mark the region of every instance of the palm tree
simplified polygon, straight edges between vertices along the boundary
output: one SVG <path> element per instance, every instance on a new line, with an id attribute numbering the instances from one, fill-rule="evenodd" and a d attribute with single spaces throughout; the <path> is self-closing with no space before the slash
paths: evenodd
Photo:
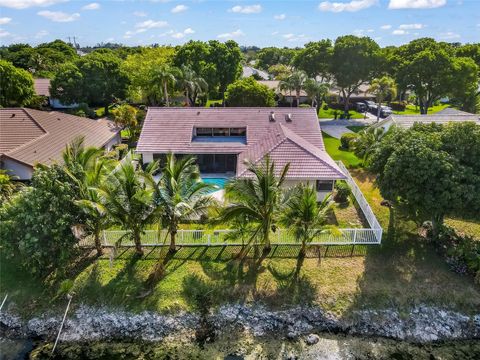
<path id="1" fill-rule="evenodd" d="M 299 106 L 300 96 L 301 90 L 303 89 L 308 78 L 307 74 L 303 71 L 299 70 L 296 70 L 285 80 L 280 83 L 280 87 L 283 91 L 282 87 L 287 88 L 291 91 L 291 90 L 295 91 L 296 101 L 296 106 L 298 107 Z"/>
<path id="2" fill-rule="evenodd" d="M 290 191 L 285 202 L 280 220 L 281 224 L 292 231 L 297 241 L 301 241 L 301 248 L 299 256 L 305 257 L 306 245 L 325 230 L 325 225 L 328 211 L 331 209 L 332 203 L 329 195 L 320 203 L 317 202 L 317 193 L 315 188 L 309 184 L 300 184 Z"/>
<path id="3" fill-rule="evenodd" d="M 138 111 L 135 107 L 127 104 L 122 104 L 113 110 L 114 120 L 115 124 L 121 126 L 128 131 L 128 141 L 131 145 L 136 139 L 140 129 L 139 122 L 137 117 Z"/>
<path id="4" fill-rule="evenodd" d="M 330 86 L 329 84 L 319 82 L 314 79 L 309 79 L 305 82 L 304 89 L 305 91 L 312 101 L 311 106 L 313 107 L 315 106 L 317 110 L 317 114 L 322 102 L 324 96 L 328 93 Z"/>
<path id="5" fill-rule="evenodd" d="M 257 238 L 264 244 L 264 253 L 268 253 L 271 247 L 270 242 L 270 231 L 274 230 L 282 195 L 282 186 L 289 168 L 289 163 L 281 170 L 279 178 L 275 176 L 275 163 L 267 156 L 261 164 L 247 163 L 248 170 L 254 177 L 245 179 L 238 178 L 227 184 L 226 189 L 226 198 L 232 203 L 222 210 L 219 217 L 220 222 L 242 221 L 245 219 L 251 224 L 253 231 L 250 242 Z"/>
<path id="6" fill-rule="evenodd" d="M 294 86 L 291 80 L 290 76 L 284 79 L 279 82 L 279 90 L 282 91 L 288 91 L 291 99 L 292 97 L 292 91 L 294 88 Z M 293 99 L 290 103 L 290 106 L 293 107 Z"/>
<path id="7" fill-rule="evenodd" d="M 23 183 L 12 181 L 16 178 L 8 173 L 8 170 L 0 169 L 0 203 L 4 203 L 3 202 L 8 200 L 22 184 Z"/>
<path id="8" fill-rule="evenodd" d="M 158 168 L 158 162 L 152 162 L 144 171 L 139 167 L 138 162 L 130 151 L 108 175 L 104 182 L 98 189 L 101 204 L 103 204 L 106 213 L 110 218 L 114 224 L 120 225 L 122 229 L 126 231 L 125 237 L 129 237 L 134 242 L 137 254 L 141 256 L 143 252 L 141 244 L 141 236 L 146 226 L 155 222 L 158 217 L 158 213 L 154 204 L 154 200 L 153 175 Z"/>
<path id="9" fill-rule="evenodd" d="M 185 94 L 187 104 L 190 106 L 195 106 L 196 100 L 199 94 L 206 92 L 208 90 L 208 86 L 207 82 L 188 66 L 182 65 L 181 69 L 181 73 L 178 80 L 177 79 L 177 83 L 181 90 L 183 90 Z"/>
<path id="10" fill-rule="evenodd" d="M 381 111 L 381 105 L 385 98 L 389 96 L 393 98 L 396 96 L 396 91 L 397 87 L 394 79 L 388 76 L 384 76 L 381 78 L 377 78 L 372 81 L 368 91 L 376 96 L 377 104 L 378 107 L 377 112 L 377 123 L 380 117 Z"/>
<path id="11" fill-rule="evenodd" d="M 355 155 L 363 159 L 363 163 L 366 163 L 378 144 L 381 140 L 385 134 L 385 130 L 381 127 L 373 127 L 371 126 L 366 129 L 358 133 L 358 137 L 352 142 L 353 148 Z"/>
<path id="12" fill-rule="evenodd" d="M 162 175 L 155 192 L 155 202 L 158 208 L 161 213 L 162 227 L 166 227 L 170 236 L 170 252 L 176 252 L 176 246 L 175 240 L 179 224 L 184 221 L 197 219 L 201 216 L 207 213 L 208 209 L 215 203 L 212 197 L 207 195 L 214 187 L 201 181 L 199 170 L 194 157 L 183 157 L 179 160 L 171 153 L 166 156 L 166 163 L 162 170 Z"/>
<path id="13" fill-rule="evenodd" d="M 166 106 L 169 107 L 169 102 L 168 87 L 174 85 L 176 81 L 176 73 L 175 69 L 167 65 L 163 65 L 158 68 L 157 67 L 151 76 L 151 82 L 160 83 L 161 85 Z"/>

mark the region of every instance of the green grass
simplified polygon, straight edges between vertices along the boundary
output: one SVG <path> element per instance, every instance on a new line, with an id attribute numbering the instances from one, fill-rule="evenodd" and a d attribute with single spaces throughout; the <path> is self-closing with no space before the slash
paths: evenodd
<path id="1" fill-rule="evenodd" d="M 445 221 L 446 224 L 454 228 L 458 232 L 465 235 L 470 236 L 480 241 L 480 219 L 465 219 L 451 218 L 447 218 Z"/>
<path id="2" fill-rule="evenodd" d="M 206 104 L 205 107 L 210 107 L 212 105 L 216 104 L 220 105 L 224 102 L 220 99 L 221 100 L 212 100 L 208 99 Z"/>
<path id="3" fill-rule="evenodd" d="M 323 119 L 334 119 L 334 115 L 335 111 L 334 109 L 330 109 L 324 110 L 322 105 L 318 113 L 318 118 Z M 349 112 L 351 120 L 352 119 L 357 119 L 364 118 L 364 114 L 356 112 L 357 111 L 351 111 Z M 344 112 L 340 110 L 336 110 L 337 112 L 337 119 L 339 119 L 341 114 Z"/>
<path id="4" fill-rule="evenodd" d="M 352 125 L 351 126 L 347 126 L 345 127 L 355 133 L 357 133 L 367 128 L 367 126 L 357 125 L 358 126 Z"/>
<path id="5" fill-rule="evenodd" d="M 416 105 L 407 105 L 406 110 L 404 111 L 393 111 L 394 114 L 403 115 L 413 115 L 420 114 L 420 108 L 415 106 Z M 432 107 L 428 109 L 428 113 L 426 114 L 434 114 L 450 106 L 447 104 L 442 104 L 440 105 L 435 105 Z"/>
<path id="6" fill-rule="evenodd" d="M 339 160 L 343 162 L 347 167 L 356 167 L 361 165 L 362 160 L 357 157 L 353 152 L 345 150 L 340 149 L 340 144 L 341 146 L 340 140 L 333 137 L 329 135 L 324 132 L 322 132 L 324 143 L 326 149 L 328 154 L 335 160 Z"/>

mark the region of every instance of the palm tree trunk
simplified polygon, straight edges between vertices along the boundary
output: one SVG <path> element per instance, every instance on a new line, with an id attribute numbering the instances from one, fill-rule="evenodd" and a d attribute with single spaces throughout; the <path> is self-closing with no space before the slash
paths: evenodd
<path id="1" fill-rule="evenodd" d="M 264 232 L 264 252 L 267 253 L 271 250 L 270 235 L 270 226 L 268 226 Z"/>
<path id="2" fill-rule="evenodd" d="M 167 83 L 165 80 L 164 85 L 164 92 L 166 104 L 167 107 L 169 107 L 169 100 L 167 87 Z"/>
<path id="3" fill-rule="evenodd" d="M 296 107 L 299 107 L 300 93 L 300 92 L 297 88 L 296 93 Z"/>
<path id="4" fill-rule="evenodd" d="M 302 240 L 301 247 L 300 251 L 299 256 L 304 257 L 306 253 L 306 241 L 304 240 Z"/>
<path id="5" fill-rule="evenodd" d="M 141 244 L 141 239 L 140 232 L 136 231 L 134 234 L 134 240 L 136 252 L 137 255 L 142 256 L 143 256 L 144 253 Z"/>
<path id="6" fill-rule="evenodd" d="M 187 107 L 190 107 L 190 102 L 189 93 L 187 89 L 186 88 L 185 93 Z"/>
<path id="7" fill-rule="evenodd" d="M 100 256 L 103 254 L 103 249 L 100 238 L 100 231 L 96 231 L 94 235 L 95 247 L 97 251 L 97 255 Z"/>
<path id="8" fill-rule="evenodd" d="M 380 101 L 377 105 L 378 109 L 377 107 L 377 122 L 378 124 L 379 120 L 381 112 L 381 104 Z"/>
<path id="9" fill-rule="evenodd" d="M 170 232 L 170 241 L 169 252 L 173 253 L 174 252 L 176 251 L 176 243 L 175 239 L 176 239 L 177 230 L 176 229 L 172 229 Z"/>

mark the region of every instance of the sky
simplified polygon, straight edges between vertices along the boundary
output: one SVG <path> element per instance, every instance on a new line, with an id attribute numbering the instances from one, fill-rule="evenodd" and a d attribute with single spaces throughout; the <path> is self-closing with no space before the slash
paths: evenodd
<path id="1" fill-rule="evenodd" d="M 438 40 L 463 43 L 480 42 L 480 0 L 356 0 L 304 1 L 219 1 L 207 0 L 185 1 L 161 0 L 99 0 L 95 1 L 73 0 L 0 0 L 0 44 L 29 43 L 33 45 L 58 39 L 66 40 L 75 38 L 82 47 L 109 41 L 129 45 L 170 44 L 182 44 L 190 40 L 235 40 L 241 45 L 297 47 L 311 41 L 327 38 L 331 39 L 348 34 L 371 37 L 382 46 L 403 44 L 420 37 L 432 37 Z"/>

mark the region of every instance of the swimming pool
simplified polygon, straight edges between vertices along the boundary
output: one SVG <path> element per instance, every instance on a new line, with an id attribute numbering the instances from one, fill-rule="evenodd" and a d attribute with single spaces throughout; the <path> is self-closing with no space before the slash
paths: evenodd
<path id="1" fill-rule="evenodd" d="M 228 179 L 227 178 L 215 177 L 205 177 L 207 178 L 202 178 L 202 181 L 207 184 L 215 185 L 216 187 L 215 189 L 210 192 L 212 192 L 220 190 L 225 188 L 225 186 L 228 181 Z"/>

